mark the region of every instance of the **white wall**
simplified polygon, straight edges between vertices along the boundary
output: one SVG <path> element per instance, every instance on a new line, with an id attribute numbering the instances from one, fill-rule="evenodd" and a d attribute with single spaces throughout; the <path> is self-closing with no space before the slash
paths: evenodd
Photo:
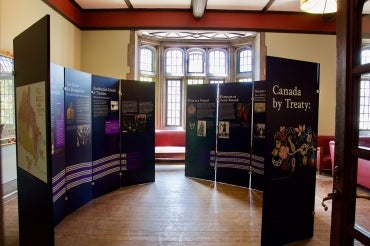
<path id="1" fill-rule="evenodd" d="M 320 63 L 320 83 L 319 106 L 319 120 L 318 135 L 335 135 L 335 116 L 336 94 L 336 35 L 330 35 L 298 34 L 266 33 L 266 39 L 267 55 L 272 56 L 299 60 Z"/>

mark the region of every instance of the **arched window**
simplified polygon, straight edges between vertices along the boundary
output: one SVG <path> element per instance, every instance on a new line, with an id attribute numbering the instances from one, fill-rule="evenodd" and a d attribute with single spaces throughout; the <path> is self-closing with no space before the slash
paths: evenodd
<path id="1" fill-rule="evenodd" d="M 156 91 L 156 114 L 158 118 L 156 125 L 157 128 L 176 129 L 184 128 L 185 120 L 185 102 L 187 90 L 187 85 L 223 83 L 230 82 L 243 82 L 252 81 L 254 72 L 253 59 L 254 52 L 253 39 L 245 39 L 241 42 L 232 42 L 229 40 L 221 40 L 209 42 L 205 42 L 197 40 L 189 40 L 182 42 L 167 40 L 158 41 L 157 39 L 149 40 L 146 37 L 141 40 L 140 51 L 140 65 L 139 76 L 140 80 L 145 81 L 155 78 L 158 79 L 158 91 Z"/>
<path id="2" fill-rule="evenodd" d="M 141 46 L 140 48 L 139 63 L 139 68 L 140 80 L 143 81 L 154 82 L 155 80 L 156 72 L 155 65 L 156 51 L 154 47 L 150 46 Z"/>
<path id="3" fill-rule="evenodd" d="M 251 82 L 253 81 L 252 77 L 253 75 L 252 71 L 253 71 L 252 65 L 253 63 L 252 58 L 253 54 L 252 51 L 252 47 L 248 46 L 249 47 L 244 47 L 237 50 L 236 53 L 237 62 L 236 63 L 236 73 L 237 81 L 240 82 Z"/>
<path id="4" fill-rule="evenodd" d="M 187 62 L 188 60 L 187 73 L 190 74 L 198 74 L 196 75 L 202 74 L 200 75 L 204 74 L 205 56 L 205 51 L 202 49 L 189 49 L 187 53 Z"/>
<path id="5" fill-rule="evenodd" d="M 165 70 L 166 74 L 173 75 L 183 75 L 184 71 L 183 52 L 181 49 L 177 49 L 171 48 L 169 49 L 167 49 L 165 53 Z"/>
<path id="6" fill-rule="evenodd" d="M 213 49 L 215 50 L 210 50 L 209 55 L 209 60 L 208 58 L 209 66 L 209 72 L 208 70 L 209 75 L 216 76 L 226 76 L 227 66 L 227 60 L 226 51 L 221 49 Z"/>
<path id="7" fill-rule="evenodd" d="M 191 48 L 187 50 L 187 73 L 186 80 L 188 85 L 200 84 L 204 84 L 205 82 L 205 73 L 206 55 L 205 49 L 195 48 Z"/>

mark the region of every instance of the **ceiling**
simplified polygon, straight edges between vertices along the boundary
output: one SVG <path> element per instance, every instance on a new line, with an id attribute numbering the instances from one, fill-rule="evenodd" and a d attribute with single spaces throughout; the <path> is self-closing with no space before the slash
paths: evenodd
<path id="1" fill-rule="evenodd" d="M 82 10 L 92 10 L 96 11 L 103 10 L 141 10 L 190 10 L 192 0 L 119 0 L 73 0 Z M 222 10 L 231 11 L 249 11 L 266 13 L 270 11 L 287 12 L 302 12 L 299 7 L 299 0 L 215 0 L 207 0 L 205 13 L 207 10 L 218 11 Z M 237 32 L 192 31 L 146 30 L 140 30 L 141 35 L 153 37 L 157 39 L 176 39 L 217 40 L 229 40 L 243 37 L 254 36 L 256 32 Z"/>
<path id="2" fill-rule="evenodd" d="M 167 34 L 169 30 L 187 30 L 187 32 L 177 33 L 178 37 L 184 39 L 194 34 L 194 30 L 198 30 L 194 37 L 199 38 L 199 30 L 213 30 L 213 33 L 200 34 L 207 39 L 223 30 L 228 32 L 225 38 L 235 37 L 235 32 L 229 35 L 229 31 L 237 31 L 240 36 L 240 30 L 246 31 L 259 32 L 311 33 L 320 34 L 336 34 L 336 13 L 328 14 L 311 14 L 303 12 L 300 8 L 300 0 L 155 0 L 42 0 L 68 20 L 82 30 L 168 30 L 164 33 L 160 32 L 155 33 L 156 38 L 162 38 L 169 35 L 174 36 L 174 34 Z M 366 32 L 370 33 L 370 1 L 366 1 L 363 10 Z M 198 15 L 192 7 L 192 2 L 199 2 L 206 1 L 204 15 L 201 10 Z M 242 33 L 241 35 L 247 36 L 251 34 Z M 329 0 L 342 2 L 346 0 Z"/>
<path id="3" fill-rule="evenodd" d="M 165 9 L 167 10 L 176 9 L 191 10 L 191 0 L 155 0 L 157 1 L 149 0 L 70 0 L 84 10 L 114 9 L 121 10 L 144 10 Z M 298 13 L 303 12 L 300 8 L 300 0 L 225 0 L 206 0 L 206 10 L 204 11 L 211 10 L 242 11 L 252 11 L 265 13 L 268 12 L 289 12 Z M 366 1 L 363 12 L 365 14 L 370 14 L 370 4 Z"/>
<path id="4" fill-rule="evenodd" d="M 82 30 L 153 30 L 158 32 L 152 34 L 158 38 L 162 38 L 176 35 L 182 39 L 202 36 L 205 40 L 212 36 L 231 38 L 241 34 L 245 36 L 251 35 L 240 31 L 262 32 L 260 31 L 276 32 L 299 33 L 336 34 L 336 13 L 330 14 L 311 14 L 303 12 L 300 8 L 300 0 L 155 0 L 53 0 L 42 0 Z M 192 1 L 206 1 L 204 15 L 196 16 L 192 8 Z M 366 16 L 370 20 L 370 1 L 366 1 L 363 12 Z M 210 30 L 214 33 L 198 33 L 204 30 Z M 227 31 L 227 35 L 218 35 L 222 31 Z M 367 25 L 370 33 L 370 21 Z M 339 2 L 342 0 L 330 0 Z M 173 33 L 168 32 L 173 29 Z"/>
<path id="5" fill-rule="evenodd" d="M 300 9 L 300 0 L 226 0 L 208 0 L 206 6 L 206 10 L 219 10 L 242 11 L 252 11 L 267 12 L 271 11 L 286 12 L 302 12 Z M 191 0 L 155 0 L 157 1 L 149 0 L 74 0 L 75 3 L 85 10 L 92 9 L 96 10 L 99 9 L 118 9 L 125 10 L 132 9 L 130 10 L 141 9 L 191 9 Z"/>

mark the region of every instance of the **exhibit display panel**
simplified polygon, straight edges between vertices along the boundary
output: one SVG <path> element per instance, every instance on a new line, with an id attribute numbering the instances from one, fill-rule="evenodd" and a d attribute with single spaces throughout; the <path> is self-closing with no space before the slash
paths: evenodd
<path id="1" fill-rule="evenodd" d="M 154 84 L 135 81 L 127 81 L 90 74 L 50 63 L 50 17 L 47 15 L 14 39 L 16 108 L 18 197 L 20 245 L 54 245 L 54 227 L 67 215 L 93 199 L 125 185 L 154 182 L 154 115 L 155 101 Z"/>
<path id="2" fill-rule="evenodd" d="M 67 68 L 65 68 L 65 122 L 66 154 L 65 158 L 66 162 L 66 190 L 68 198 L 67 203 L 68 212 L 71 212 L 78 208 L 92 199 L 92 162 L 91 107 L 91 74 Z"/>
<path id="3" fill-rule="evenodd" d="M 191 177 L 206 179 L 256 189 L 263 189 L 263 181 L 265 146 L 265 138 L 260 137 L 258 148 L 256 153 L 252 153 L 252 137 L 254 129 L 253 117 L 254 113 L 254 106 L 252 98 L 254 91 L 254 85 L 257 82 L 237 83 L 194 85 L 187 86 L 187 115 L 186 146 L 185 175 Z M 264 118 L 258 117 L 263 120 L 258 125 L 265 124 L 265 118 L 266 112 L 258 112 L 263 114 Z M 256 177 L 256 181 L 252 181 L 251 176 Z M 265 133 L 260 132 L 261 136 Z"/>
<path id="4" fill-rule="evenodd" d="M 102 76 L 92 75 L 92 82 L 92 153 L 93 175 L 93 196 L 94 198 L 107 193 L 120 187 L 121 183 L 121 178 L 120 174 L 121 169 L 120 154 L 120 135 L 119 112 L 119 84 L 121 80 Z"/>
<path id="5" fill-rule="evenodd" d="M 207 84 L 205 85 L 188 85 L 187 89 L 186 112 L 186 142 L 185 165 L 185 174 L 187 177 L 202 178 L 200 179 L 214 180 L 215 176 L 214 169 L 210 164 L 211 156 L 216 150 L 216 127 L 217 101 L 216 103 L 217 95 L 217 84 Z"/>
<path id="6" fill-rule="evenodd" d="M 252 92 L 253 83 L 228 83 L 226 84 L 219 84 L 218 97 L 218 113 L 217 144 L 217 148 L 214 165 L 217 169 L 216 174 L 216 180 L 219 182 L 229 183 L 249 188 L 251 155 L 251 136 L 252 114 Z"/>
<path id="7" fill-rule="evenodd" d="M 50 40 L 49 36 L 50 32 L 50 16 L 45 16 L 16 37 L 13 41 L 14 51 L 14 58 L 16 110 L 17 162 L 18 207 L 19 227 L 19 241 L 20 245 L 54 245 L 53 203 L 52 199 L 51 160 L 50 155 L 51 151 L 50 122 L 50 113 L 48 109 L 50 97 L 49 91 L 50 85 L 49 75 L 50 67 Z"/>
<path id="8" fill-rule="evenodd" d="M 251 150 L 252 154 L 251 169 L 251 187 L 258 190 L 264 190 L 264 167 L 266 152 L 266 93 L 266 81 L 254 81 L 253 84 L 253 102 L 252 109 L 253 113 L 252 126 L 252 146 Z"/>
<path id="9" fill-rule="evenodd" d="M 316 171 L 316 152 L 318 121 L 319 64 L 314 63 L 267 56 L 266 77 L 266 128 L 265 181 L 265 187 L 263 196 L 262 234 L 261 245 L 281 245 L 308 238 L 313 236 L 314 214 Z"/>
<path id="10" fill-rule="evenodd" d="M 151 182 L 155 182 L 155 154 L 154 150 L 155 130 L 154 124 L 155 120 L 154 116 L 155 100 L 155 83 L 143 82 L 127 80 L 121 80 L 120 90 L 121 98 L 120 108 L 121 120 L 121 146 L 122 180 L 122 185 L 124 186 Z"/>
<path id="11" fill-rule="evenodd" d="M 217 181 L 264 191 L 263 217 L 261 241 L 262 245 L 280 245 L 311 237 L 313 233 L 313 220 L 315 196 L 316 153 L 318 120 L 318 89 L 319 65 L 315 63 L 278 58 L 267 57 L 267 80 L 248 83 L 232 83 L 213 85 L 188 85 L 187 90 L 186 154 L 185 167 L 185 176 Z"/>
<path id="12" fill-rule="evenodd" d="M 50 126 L 51 132 L 51 161 L 53 206 L 54 220 L 54 225 L 58 224 L 63 219 L 67 213 L 66 200 L 65 202 L 66 196 L 65 153 L 65 116 L 64 93 L 64 67 L 55 64 L 51 64 L 50 69 L 50 112 L 51 122 Z"/>

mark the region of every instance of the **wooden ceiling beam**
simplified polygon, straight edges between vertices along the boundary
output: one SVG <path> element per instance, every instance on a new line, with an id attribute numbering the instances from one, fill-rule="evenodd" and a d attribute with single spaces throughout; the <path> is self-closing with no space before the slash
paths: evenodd
<path id="1" fill-rule="evenodd" d="M 303 14 L 271 13 L 241 12 L 233 12 L 207 11 L 201 19 L 195 19 L 190 11 L 87 11 L 83 13 L 81 29 L 190 29 L 234 30 L 257 31 L 286 32 L 335 34 L 336 28 L 335 21 L 329 22 L 325 22 L 320 15 Z"/>
<path id="2" fill-rule="evenodd" d="M 70 1 L 48 0 L 42 0 L 45 2 L 82 30 L 107 29 L 127 29 L 131 30 L 140 29 L 182 29 L 193 30 L 197 29 L 226 30 L 261 31 L 278 32 L 303 33 L 336 34 L 336 21 L 325 21 L 322 15 L 315 15 L 302 13 L 282 12 L 267 12 L 265 13 L 253 11 L 218 11 L 207 10 L 202 19 L 195 19 L 192 14 L 191 10 L 146 10 L 142 9 L 136 10 L 82 10 Z"/>

